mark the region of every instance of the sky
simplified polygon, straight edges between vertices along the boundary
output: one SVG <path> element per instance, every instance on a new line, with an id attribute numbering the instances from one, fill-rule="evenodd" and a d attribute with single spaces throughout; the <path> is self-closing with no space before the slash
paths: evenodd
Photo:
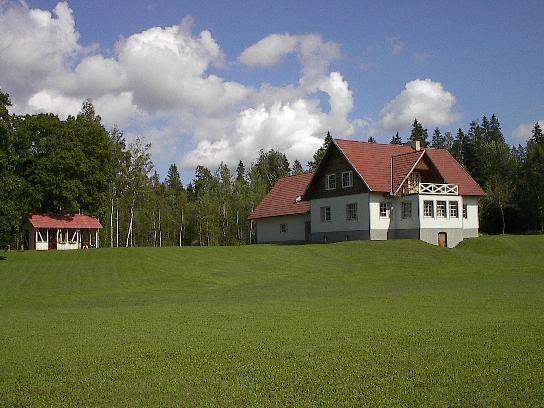
<path id="1" fill-rule="evenodd" d="M 333 137 L 366 140 L 370 136 L 386 144 L 397 131 L 406 139 L 415 117 L 431 132 L 435 128 L 455 133 L 459 127 L 466 129 L 470 121 L 497 114 L 507 141 L 512 144 L 525 143 L 536 120 L 544 122 L 544 1 L 419 1 L 415 2 L 373 1 L 212 1 L 137 0 L 103 1 L 24 1 L 0 0 L 0 90 L 10 93 L 14 113 L 54 112 L 62 117 L 79 112 L 83 100 L 91 98 L 106 127 L 118 126 L 130 142 L 138 137 L 151 144 L 152 159 L 163 178 L 170 163 L 176 163 L 186 181 L 191 178 L 197 164 L 215 169 L 222 161 L 234 168 L 240 159 L 248 165 L 257 158 L 259 149 L 278 149 L 286 154 L 291 163 L 296 159 L 306 164 L 329 130 Z"/>

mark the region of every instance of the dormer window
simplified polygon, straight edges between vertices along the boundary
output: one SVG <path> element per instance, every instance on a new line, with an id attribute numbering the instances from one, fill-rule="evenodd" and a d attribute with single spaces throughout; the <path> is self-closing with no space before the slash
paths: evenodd
<path id="1" fill-rule="evenodd" d="M 326 176 L 326 189 L 328 190 L 332 190 L 336 189 L 336 174 L 329 174 L 327 175 Z"/>
<path id="2" fill-rule="evenodd" d="M 347 172 L 342 172 L 342 188 L 348 188 L 353 186 L 353 175 L 352 171 L 345 171 Z"/>

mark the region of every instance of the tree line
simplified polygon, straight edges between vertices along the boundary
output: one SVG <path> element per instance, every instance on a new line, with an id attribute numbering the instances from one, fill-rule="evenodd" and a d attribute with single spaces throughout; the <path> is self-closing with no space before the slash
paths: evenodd
<path id="1" fill-rule="evenodd" d="M 223 162 L 215 169 L 197 166 L 193 180 L 184 187 L 175 163 L 170 166 L 165 179 L 161 180 L 150 157 L 150 145 L 139 139 L 127 144 L 121 129 L 106 130 L 90 101 L 85 101 L 79 114 L 63 120 L 52 114 L 16 115 L 9 113 L 10 100 L 7 94 L 0 92 L 0 246 L 19 247 L 25 243 L 20 224 L 27 213 L 82 213 L 99 217 L 104 228 L 100 234 L 101 246 L 123 247 L 142 246 L 221 245 L 240 245 L 252 242 L 254 231 L 248 216 L 279 179 L 287 175 L 315 170 L 332 140 L 330 132 L 311 160 L 304 167 L 297 159 L 291 164 L 283 153 L 276 150 L 261 151 L 251 164 L 239 162 L 234 172 Z M 509 147 L 504 140 L 498 119 L 493 114 L 490 119 L 483 117 L 481 123 L 474 121 L 466 132 L 459 129 L 456 135 L 435 129 L 430 140 L 427 130 L 415 119 L 409 140 L 418 140 L 426 146 L 447 149 L 486 190 L 487 196 L 482 202 L 481 213 L 482 231 L 489 232 L 532 230 L 542 231 L 544 227 L 544 137 L 537 123 L 526 146 Z M 404 143 L 397 132 L 390 143 Z"/>

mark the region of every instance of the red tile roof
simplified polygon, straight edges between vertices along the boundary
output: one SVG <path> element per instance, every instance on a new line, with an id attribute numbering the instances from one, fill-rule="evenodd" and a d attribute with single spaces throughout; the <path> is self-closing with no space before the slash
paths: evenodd
<path id="1" fill-rule="evenodd" d="M 413 153 L 414 149 L 410 146 L 406 145 L 381 144 L 358 141 L 335 139 L 334 142 L 343 153 L 366 183 L 371 191 L 388 193 L 391 189 L 391 161 L 393 157 Z M 460 195 L 484 196 L 485 194 L 483 190 L 447 150 L 428 148 L 424 152 L 437 169 L 446 183 L 458 185 Z M 393 174 L 394 179 L 407 176 L 400 174 L 408 167 L 410 160 L 406 160 Z"/>
<path id="2" fill-rule="evenodd" d="M 413 151 L 413 152 L 400 155 L 392 157 L 392 169 L 393 173 L 392 178 L 392 193 L 396 194 L 397 190 L 400 188 L 406 178 L 424 154 L 424 151 Z"/>
<path id="3" fill-rule="evenodd" d="M 446 149 L 431 149 L 426 149 L 427 158 L 428 156 L 436 168 L 447 183 L 459 185 L 459 194 L 465 196 L 485 196 L 485 193 L 480 186 Z"/>
<path id="4" fill-rule="evenodd" d="M 391 157 L 414 152 L 410 146 L 402 145 L 385 144 L 371 143 L 358 141 L 335 139 L 335 143 L 349 160 L 355 169 L 365 181 L 371 191 L 384 192 L 390 192 L 391 186 Z"/>
<path id="5" fill-rule="evenodd" d="M 255 219 L 279 216 L 302 214 L 308 213 L 310 209 L 310 204 L 306 201 L 302 201 L 296 202 L 296 199 L 303 194 L 314 173 L 305 173 L 298 175 L 285 177 L 279 180 L 269 193 L 265 197 L 262 201 L 249 216 L 250 219 Z"/>
<path id="6" fill-rule="evenodd" d="M 47 214 L 30 214 L 27 219 L 34 228 L 53 228 L 76 229 L 100 229 L 103 228 L 97 218 L 80 214 L 69 215 Z"/>

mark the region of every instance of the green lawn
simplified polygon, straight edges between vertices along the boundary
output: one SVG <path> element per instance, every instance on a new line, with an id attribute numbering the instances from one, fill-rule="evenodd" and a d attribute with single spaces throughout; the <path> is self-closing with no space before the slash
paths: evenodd
<path id="1" fill-rule="evenodd" d="M 544 236 L 504 236 L 468 240 L 455 250 L 445 250 L 416 241 L 354 242 L 324 245 L 96 250 L 63 253 L 13 252 L 0 254 L 0 406 L 136 406 L 316 406 L 544 406 Z"/>

